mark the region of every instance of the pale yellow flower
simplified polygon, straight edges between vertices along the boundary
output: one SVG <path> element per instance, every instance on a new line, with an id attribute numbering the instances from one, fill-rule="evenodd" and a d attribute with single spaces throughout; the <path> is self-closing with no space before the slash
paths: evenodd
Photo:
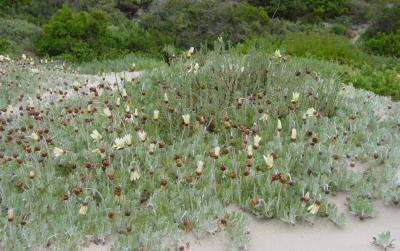
<path id="1" fill-rule="evenodd" d="M 72 85 L 74 88 L 79 89 L 80 87 L 80 86 L 79 82 L 75 81 L 74 81 Z"/>
<path id="2" fill-rule="evenodd" d="M 130 69 L 132 73 L 133 72 L 134 72 L 136 68 L 136 64 L 134 63 L 133 62 Z"/>
<path id="3" fill-rule="evenodd" d="M 150 144 L 149 145 L 149 152 L 150 154 L 154 154 L 156 146 L 156 145 L 152 143 Z"/>
<path id="4" fill-rule="evenodd" d="M 262 138 L 258 135 L 255 135 L 253 138 L 253 144 L 254 148 L 258 148 L 259 146 L 259 144 Z"/>
<path id="5" fill-rule="evenodd" d="M 190 47 L 190 48 L 187 53 L 187 57 L 191 57 L 194 52 L 195 48 L 194 50 L 194 47 Z"/>
<path id="6" fill-rule="evenodd" d="M 291 139 L 293 141 L 295 141 L 297 137 L 297 131 L 294 127 L 291 132 L 290 140 Z"/>
<path id="7" fill-rule="evenodd" d="M 87 109 L 88 112 L 92 112 L 93 110 L 93 108 L 91 104 L 88 104 Z"/>
<path id="8" fill-rule="evenodd" d="M 275 50 L 274 54 L 275 58 L 281 58 L 282 56 L 280 50 L 278 49 L 279 50 Z"/>
<path id="9" fill-rule="evenodd" d="M 292 98 L 291 102 L 293 103 L 297 103 L 299 99 L 300 95 L 298 92 L 294 92 L 293 94 L 292 92 Z"/>
<path id="10" fill-rule="evenodd" d="M 30 108 L 34 108 L 34 104 L 32 99 L 33 98 L 29 97 L 29 101 L 28 106 Z"/>
<path id="11" fill-rule="evenodd" d="M 138 136 L 141 142 L 145 142 L 147 138 L 147 135 L 145 131 L 139 131 L 138 134 Z"/>
<path id="12" fill-rule="evenodd" d="M 13 221 L 15 217 L 14 210 L 12 209 L 8 209 L 7 212 L 7 219 L 10 223 L 11 222 Z"/>
<path id="13" fill-rule="evenodd" d="M 103 158 L 105 157 L 105 153 L 102 153 L 99 148 L 97 148 L 91 151 L 94 153 L 96 153 L 100 155 L 102 159 Z"/>
<path id="14" fill-rule="evenodd" d="M 196 173 L 199 175 L 201 175 L 203 171 L 204 162 L 202 160 L 198 160 L 200 161 L 197 161 L 196 168 Z"/>
<path id="15" fill-rule="evenodd" d="M 130 176 L 130 180 L 133 181 L 137 181 L 140 177 L 140 176 L 136 169 L 131 169 Z"/>
<path id="16" fill-rule="evenodd" d="M 217 157 L 220 155 L 220 148 L 221 147 L 217 146 L 214 148 L 214 152 Z"/>
<path id="17" fill-rule="evenodd" d="M 124 142 L 127 146 L 131 146 L 132 144 L 132 138 L 131 134 L 128 134 L 123 137 Z"/>
<path id="18" fill-rule="evenodd" d="M 54 155 L 57 157 L 58 157 L 62 156 L 65 152 L 63 149 L 56 147 L 55 147 L 53 151 Z"/>
<path id="19" fill-rule="evenodd" d="M 267 122 L 268 118 L 268 114 L 267 113 L 263 113 L 259 120 L 266 122 Z"/>
<path id="20" fill-rule="evenodd" d="M 128 96 L 125 88 L 122 90 L 122 95 L 124 98 Z"/>
<path id="21" fill-rule="evenodd" d="M 113 148 L 116 148 L 118 150 L 123 149 L 125 146 L 125 139 L 123 138 L 116 138 L 113 145 Z"/>
<path id="22" fill-rule="evenodd" d="M 34 132 L 32 132 L 31 136 L 30 136 L 33 140 L 38 141 L 39 140 L 39 136 Z"/>
<path id="23" fill-rule="evenodd" d="M 320 203 L 318 199 L 317 201 L 316 201 L 306 209 L 310 212 L 310 213 L 315 215 L 316 214 L 318 213 L 320 207 Z"/>
<path id="24" fill-rule="evenodd" d="M 120 105 L 120 97 L 118 97 L 116 101 L 116 106 L 119 107 Z"/>
<path id="25" fill-rule="evenodd" d="M 159 110 L 154 110 L 153 113 L 153 120 L 157 121 L 159 118 Z"/>
<path id="26" fill-rule="evenodd" d="M 268 167 L 268 168 L 272 168 L 274 164 L 274 159 L 272 155 L 270 154 L 266 156 L 264 154 L 263 156 L 264 160 Z"/>
<path id="27" fill-rule="evenodd" d="M 82 215 L 86 215 L 88 210 L 88 204 L 86 203 L 82 203 L 79 210 L 79 214 Z"/>
<path id="28" fill-rule="evenodd" d="M 309 108 L 303 116 L 304 120 L 305 119 L 309 117 L 314 117 L 316 112 L 317 111 L 313 108 Z"/>
<path id="29" fill-rule="evenodd" d="M 95 131 L 94 129 L 90 135 L 95 141 L 99 141 L 102 140 L 103 137 L 102 136 L 95 128 Z"/>
<path id="30" fill-rule="evenodd" d="M 307 202 L 310 200 L 310 194 L 308 191 L 303 197 L 304 201 Z"/>
<path id="31" fill-rule="evenodd" d="M 252 157 L 253 155 L 253 146 L 252 145 L 248 145 L 247 148 L 246 152 L 247 150 L 247 156 Z"/>
<path id="32" fill-rule="evenodd" d="M 188 114 L 184 114 L 186 115 L 182 115 L 183 121 L 185 125 L 189 125 L 190 121 L 190 115 Z"/>
<path id="33" fill-rule="evenodd" d="M 104 114 L 109 118 L 113 117 L 112 116 L 111 110 L 106 106 L 103 110 Z"/>
<path id="34" fill-rule="evenodd" d="M 169 99 L 167 93 L 164 93 L 163 97 L 163 101 L 166 103 L 170 102 L 169 101 Z"/>
<path id="35" fill-rule="evenodd" d="M 13 114 L 13 106 L 12 105 L 8 105 L 6 111 L 6 112 L 9 116 L 12 112 Z"/>
<path id="36" fill-rule="evenodd" d="M 277 124 L 277 130 L 280 131 L 282 130 L 282 124 L 280 119 L 278 119 Z"/>

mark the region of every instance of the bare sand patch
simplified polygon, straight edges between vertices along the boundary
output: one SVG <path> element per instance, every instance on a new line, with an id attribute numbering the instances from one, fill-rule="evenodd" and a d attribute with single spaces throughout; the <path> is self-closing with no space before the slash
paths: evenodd
<path id="1" fill-rule="evenodd" d="M 110 250 L 112 246 L 115 242 L 117 240 L 117 236 L 115 235 L 110 235 L 101 240 L 97 240 L 94 242 L 92 241 L 89 245 L 88 247 L 85 247 L 81 250 L 86 251 L 106 251 Z"/>
<path id="2" fill-rule="evenodd" d="M 306 223 L 299 223 L 293 226 L 276 219 L 268 220 L 258 219 L 252 215 L 246 212 L 241 211 L 250 218 L 250 223 L 248 228 L 249 234 L 251 239 L 247 250 L 256 251 L 274 250 L 277 251 L 311 251 L 330 250 L 334 251 L 341 250 L 361 251 L 378 250 L 372 243 L 372 237 L 383 231 L 390 231 L 396 240 L 395 245 L 393 250 L 400 250 L 400 208 L 385 206 L 379 201 L 374 202 L 378 217 L 361 221 L 349 213 L 346 204 L 346 195 L 342 193 L 335 196 L 331 196 L 330 200 L 338 206 L 338 211 L 344 213 L 346 217 L 346 225 L 342 227 L 338 227 L 327 219 L 321 218 L 316 218 L 314 224 Z M 189 250 L 202 251 L 221 251 L 228 250 L 227 246 L 222 234 L 219 234 L 214 237 L 208 237 L 203 240 L 196 240 L 193 235 L 188 239 L 192 243 Z M 234 211 L 241 210 L 234 206 L 229 206 L 226 211 Z"/>

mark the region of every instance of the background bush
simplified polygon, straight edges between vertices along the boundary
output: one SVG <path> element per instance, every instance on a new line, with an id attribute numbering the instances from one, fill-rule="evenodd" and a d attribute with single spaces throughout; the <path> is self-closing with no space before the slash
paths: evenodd
<path id="1" fill-rule="evenodd" d="M 360 69 L 352 71 L 348 71 L 343 75 L 343 79 L 345 82 L 352 83 L 355 87 L 369 90 L 375 93 L 380 95 L 391 96 L 395 100 L 400 100 L 400 77 L 399 73 L 395 70 L 391 69 L 387 69 L 377 70 L 370 66 L 365 66 Z"/>
<path id="2" fill-rule="evenodd" d="M 370 26 L 363 35 L 363 44 L 367 51 L 380 55 L 386 55 L 400 57 L 400 2 L 395 3 L 385 4 L 380 10 L 379 8 Z"/>
<path id="3" fill-rule="evenodd" d="M 349 0 L 249 0 L 249 3 L 257 5 L 266 7 L 270 15 L 294 21 L 300 19 L 305 20 L 303 21 L 317 22 L 334 18 L 348 13 L 349 9 Z"/>
<path id="4" fill-rule="evenodd" d="M 11 53 L 9 54 L 21 53 L 27 51 L 34 51 L 34 42 L 38 37 L 41 31 L 41 28 L 33 24 L 23 20 L 16 19 L 12 19 L 0 18 L 0 53 Z"/>
<path id="5" fill-rule="evenodd" d="M 43 28 L 43 32 L 37 44 L 40 55 L 45 56 L 56 56 L 78 62 L 90 60 L 96 58 L 101 58 L 106 55 L 115 53 L 117 51 L 116 42 L 108 28 L 108 17 L 105 13 L 100 11 L 86 12 L 75 12 L 66 5 L 62 9 L 58 10 L 54 16 L 50 20 Z"/>
<path id="6" fill-rule="evenodd" d="M 224 1 L 210 0 L 198 1 L 176 0 L 171 0 L 167 1 L 154 1 L 150 11 L 139 18 L 144 28 L 157 36 L 158 38 L 173 44 L 177 47 L 186 48 L 184 47 L 195 46 L 204 43 L 211 45 L 216 38 L 221 35 L 232 43 L 236 43 L 244 40 L 246 36 L 253 34 L 262 33 L 269 22 L 268 16 L 265 10 L 240 1 Z"/>

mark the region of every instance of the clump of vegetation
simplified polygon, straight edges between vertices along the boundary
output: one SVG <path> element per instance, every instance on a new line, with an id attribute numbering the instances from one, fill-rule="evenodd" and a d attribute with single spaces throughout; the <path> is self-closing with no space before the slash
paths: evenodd
<path id="1" fill-rule="evenodd" d="M 318 22 L 335 18 L 336 17 L 341 16 L 349 12 L 349 6 L 350 2 L 347 0 L 321 0 L 317 1 L 311 0 L 273 0 L 269 1 L 259 0 L 249 0 L 249 2 L 256 5 L 263 6 L 267 8 L 271 16 L 275 16 L 289 20 L 293 20 L 294 21 L 299 19 L 311 22 Z"/>
<path id="2" fill-rule="evenodd" d="M 391 234 L 389 231 L 387 231 L 379 234 L 377 237 L 373 237 L 373 244 L 385 251 L 389 248 L 393 248 L 394 246 L 394 239 L 392 239 Z"/>
<path id="3" fill-rule="evenodd" d="M 0 18 L 0 53 L 9 54 L 20 54 L 26 52 L 30 52 L 35 51 L 34 43 L 38 38 L 41 32 L 41 28 L 33 24 L 23 20 L 17 19 Z"/>
<path id="4" fill-rule="evenodd" d="M 370 27 L 366 31 L 363 35 L 363 42 L 366 49 L 371 52 L 380 55 L 386 55 L 400 57 L 400 14 L 400 4 L 395 2 L 392 4 L 386 4 L 380 9 L 375 16 Z"/>
<path id="5" fill-rule="evenodd" d="M 400 100 L 400 81 L 399 72 L 396 70 L 386 68 L 380 69 L 374 69 L 373 67 L 366 65 L 360 69 L 350 70 L 345 72 L 342 76 L 343 80 L 347 83 L 350 83 L 356 87 L 361 88 L 372 91 L 380 95 L 391 96 L 395 100 Z"/>
<path id="6" fill-rule="evenodd" d="M 155 1 L 150 11 L 140 16 L 140 20 L 144 28 L 152 33 L 156 34 L 158 38 L 163 38 L 178 47 L 183 48 L 205 44 L 212 46 L 212 42 L 221 35 L 225 40 L 235 44 L 244 40 L 248 35 L 264 33 L 265 28 L 269 23 L 269 18 L 264 9 L 255 7 L 242 1 L 225 1 L 207 0 L 205 1 Z"/>
<path id="7" fill-rule="evenodd" d="M 65 5 L 62 9 L 58 10 L 54 16 L 50 20 L 43 28 L 43 32 L 37 44 L 39 54 L 46 56 L 55 56 L 64 59 L 81 62 L 91 60 L 95 58 L 102 58 L 106 55 L 109 56 L 116 52 L 117 41 L 112 37 L 108 27 L 108 17 L 105 13 L 98 11 L 89 13 L 87 12 L 74 12 L 72 9 Z"/>

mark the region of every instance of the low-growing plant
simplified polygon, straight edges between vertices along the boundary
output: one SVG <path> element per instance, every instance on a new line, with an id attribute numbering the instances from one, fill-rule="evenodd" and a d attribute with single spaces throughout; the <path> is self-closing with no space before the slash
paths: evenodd
<path id="1" fill-rule="evenodd" d="M 388 231 L 384 232 L 381 232 L 377 237 L 373 237 L 373 244 L 385 251 L 389 248 L 393 248 L 394 246 L 394 240 L 391 236 L 391 233 Z"/>

